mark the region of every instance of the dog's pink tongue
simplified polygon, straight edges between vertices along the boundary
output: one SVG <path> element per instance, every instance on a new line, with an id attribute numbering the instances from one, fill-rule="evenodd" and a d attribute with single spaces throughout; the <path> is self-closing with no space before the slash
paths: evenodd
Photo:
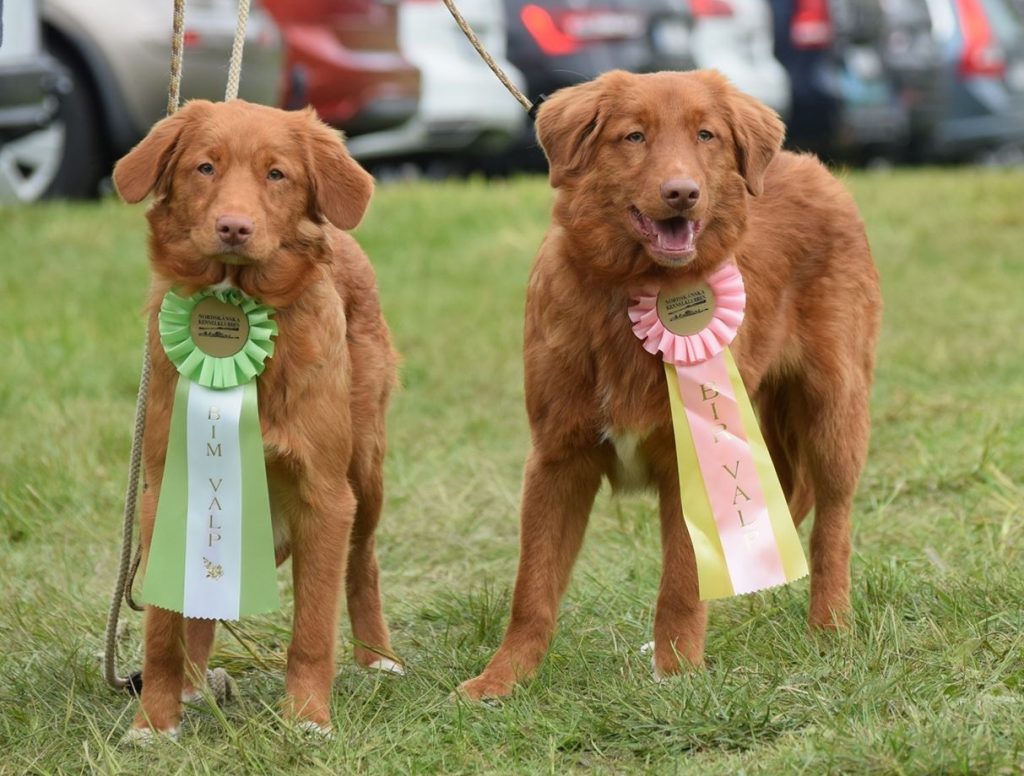
<path id="1" fill-rule="evenodd" d="M 684 251 L 693 249 L 695 234 L 694 222 L 680 217 L 677 217 L 653 222 L 657 239 L 657 247 L 671 251 Z"/>

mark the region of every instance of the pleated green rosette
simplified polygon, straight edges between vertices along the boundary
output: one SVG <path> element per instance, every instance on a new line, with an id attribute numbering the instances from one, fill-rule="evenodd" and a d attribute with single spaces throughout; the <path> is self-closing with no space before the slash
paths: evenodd
<path id="1" fill-rule="evenodd" d="M 205 290 L 186 298 L 169 291 L 164 297 L 158 319 L 161 343 L 166 354 L 183 377 L 210 388 L 223 389 L 245 384 L 263 372 L 266 360 L 274 354 L 273 338 L 278 332 L 277 323 L 271 319 L 273 308 L 262 304 L 234 288 Z M 228 356 L 210 355 L 198 346 L 192 336 L 194 328 L 193 316 L 198 305 L 209 298 L 241 309 L 248 324 L 248 338 L 237 352 Z"/>
<path id="2" fill-rule="evenodd" d="M 277 324 L 272 319 L 273 309 L 235 289 L 207 289 L 187 298 L 170 291 L 165 295 L 157 321 L 163 349 L 180 374 L 175 392 L 165 466 L 143 590 L 145 603 L 183 613 L 187 617 L 229 620 L 278 608 L 272 528 L 255 378 L 264 372 L 266 360 L 273 355 Z"/>

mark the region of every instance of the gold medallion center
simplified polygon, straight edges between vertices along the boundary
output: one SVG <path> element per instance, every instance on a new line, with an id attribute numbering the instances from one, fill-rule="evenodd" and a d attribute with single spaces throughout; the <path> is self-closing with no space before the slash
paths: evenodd
<path id="1" fill-rule="evenodd" d="M 190 326 L 191 337 L 196 346 L 205 354 L 214 357 L 230 357 L 242 350 L 249 336 L 249 323 L 246 314 L 237 306 L 222 301 L 214 297 L 207 297 L 196 304 L 191 315 Z"/>
<path id="2" fill-rule="evenodd" d="M 690 282 L 685 284 L 663 289 L 659 292 L 657 300 L 657 310 L 658 316 L 665 328 L 676 335 L 689 336 L 697 334 L 708 326 L 713 318 L 715 307 L 715 298 L 711 288 L 706 282 L 701 281 L 696 283 Z"/>

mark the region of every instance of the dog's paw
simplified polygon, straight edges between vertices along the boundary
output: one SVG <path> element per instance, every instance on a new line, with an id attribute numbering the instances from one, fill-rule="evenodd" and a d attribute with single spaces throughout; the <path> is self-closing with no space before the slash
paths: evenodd
<path id="1" fill-rule="evenodd" d="M 305 737 L 317 742 L 326 742 L 333 741 L 335 737 L 333 729 L 330 725 L 323 725 L 310 720 L 301 720 L 293 723 L 292 728 Z"/>
<path id="2" fill-rule="evenodd" d="M 180 738 L 181 728 L 180 726 L 162 731 L 156 731 L 148 727 L 132 727 L 121 738 L 121 745 L 140 747 L 148 747 L 165 741 L 177 742 Z"/>
<path id="3" fill-rule="evenodd" d="M 484 674 L 473 679 L 462 682 L 451 697 L 478 702 L 485 702 L 494 701 L 506 697 L 512 693 L 515 687 L 514 683 L 491 679 Z"/>
<path id="4" fill-rule="evenodd" d="M 402 676 L 406 675 L 403 664 L 389 658 L 380 658 L 367 665 L 366 668 L 370 670 Z"/>
<path id="5" fill-rule="evenodd" d="M 658 669 L 655 657 L 655 641 L 649 641 L 640 646 L 639 650 L 639 654 L 643 656 L 650 655 L 650 660 L 652 679 L 657 683 L 662 683 L 669 677 L 662 674 Z"/>

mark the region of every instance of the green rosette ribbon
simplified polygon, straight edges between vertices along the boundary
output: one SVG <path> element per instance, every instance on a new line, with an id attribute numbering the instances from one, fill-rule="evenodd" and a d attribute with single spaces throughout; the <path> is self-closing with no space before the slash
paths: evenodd
<path id="1" fill-rule="evenodd" d="M 164 297 L 158 319 L 161 344 L 168 357 L 183 377 L 210 388 L 223 389 L 245 384 L 263 373 L 266 360 L 274 355 L 273 337 L 278 333 L 277 323 L 272 320 L 273 308 L 262 304 L 234 288 L 205 290 L 188 297 L 182 297 L 170 290 Z M 233 355 L 220 357 L 209 355 L 197 346 L 192 336 L 192 318 L 198 303 L 210 298 L 238 307 L 246 317 L 249 327 L 249 334 L 241 349 Z"/>
<path id="2" fill-rule="evenodd" d="M 279 608 L 275 569 L 274 547 L 256 381 L 274 351 L 274 338 L 278 331 L 273 309 L 233 288 L 205 290 L 186 298 L 170 290 L 164 297 L 157 320 L 163 350 L 179 372 L 169 432 L 167 454 L 143 589 L 144 602 L 196 618 L 235 620 L 243 616 Z"/>

